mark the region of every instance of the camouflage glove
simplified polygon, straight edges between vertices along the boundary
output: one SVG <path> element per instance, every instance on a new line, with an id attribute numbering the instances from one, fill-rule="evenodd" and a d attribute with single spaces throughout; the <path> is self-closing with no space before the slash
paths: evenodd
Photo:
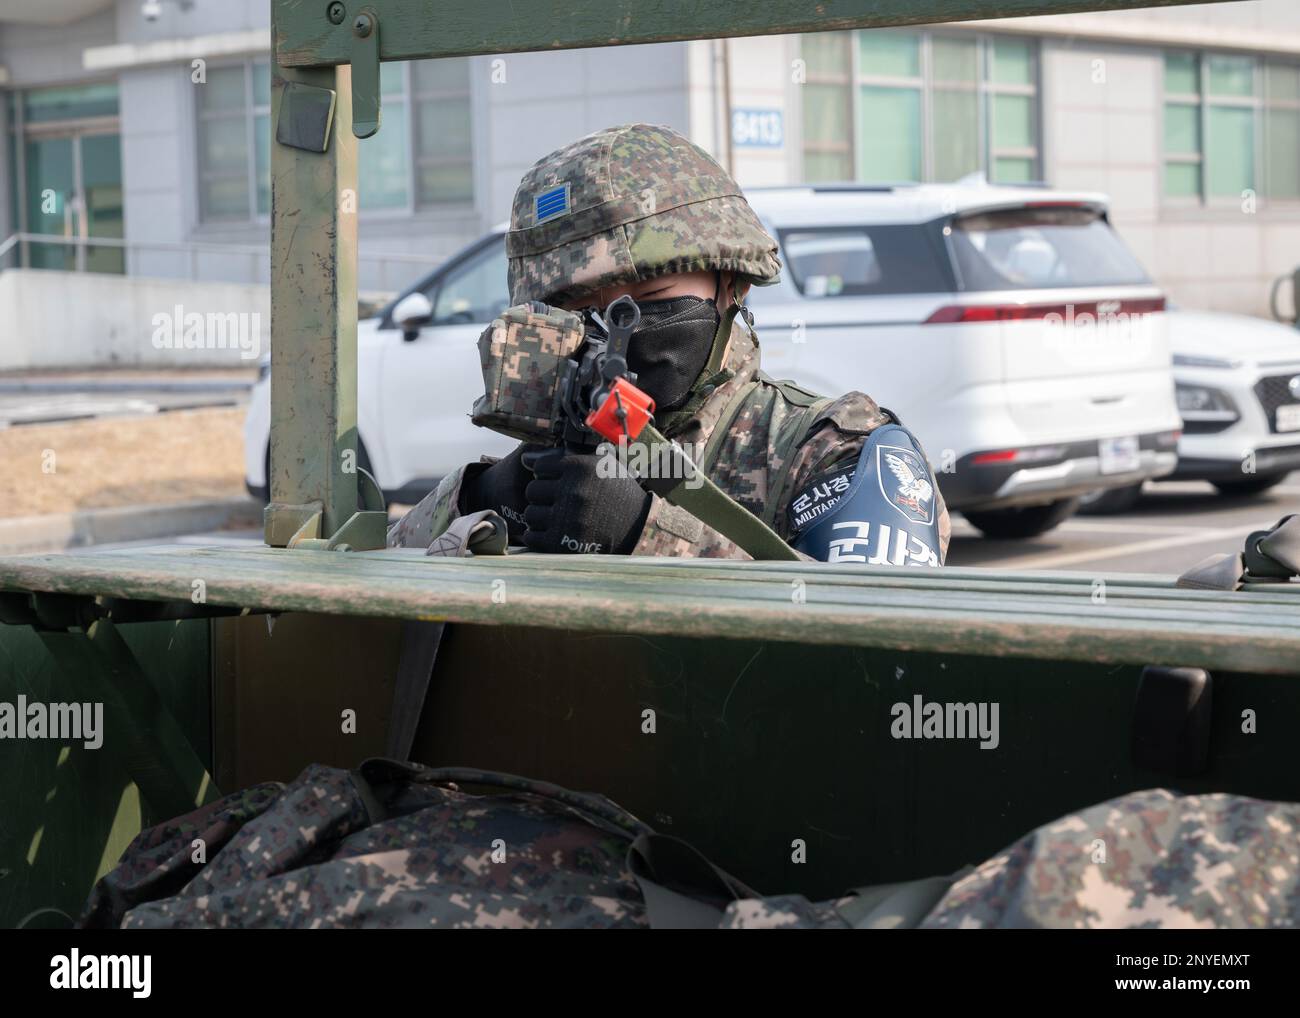
<path id="1" fill-rule="evenodd" d="M 626 472 L 609 469 L 618 462 L 612 458 L 603 460 L 592 452 L 577 452 L 556 448 L 537 456 L 531 465 L 536 479 L 525 488 L 528 504 L 524 514 L 527 528 L 522 541 L 531 551 L 546 553 L 630 553 L 641 533 L 651 504 L 651 497 Z"/>
<path id="2" fill-rule="evenodd" d="M 494 510 L 506 521 L 509 538 L 518 544 L 525 532 L 524 511 L 527 505 L 525 489 L 534 478 L 529 468 L 533 457 L 545 450 L 544 446 L 521 443 L 513 452 L 491 465 L 473 464 L 466 468 L 458 502 L 459 512 L 464 515 L 483 510 Z"/>

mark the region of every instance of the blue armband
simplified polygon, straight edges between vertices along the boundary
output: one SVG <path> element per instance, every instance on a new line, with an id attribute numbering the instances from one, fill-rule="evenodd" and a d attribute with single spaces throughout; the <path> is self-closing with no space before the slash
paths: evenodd
<path id="1" fill-rule="evenodd" d="M 846 464 L 817 476 L 796 493 L 787 511 L 795 549 L 822 561 L 901 566 L 940 566 L 943 560 L 938 520 L 938 491 L 921 446 L 906 428 L 892 423 L 876 429 L 867 438 L 855 464 Z"/>

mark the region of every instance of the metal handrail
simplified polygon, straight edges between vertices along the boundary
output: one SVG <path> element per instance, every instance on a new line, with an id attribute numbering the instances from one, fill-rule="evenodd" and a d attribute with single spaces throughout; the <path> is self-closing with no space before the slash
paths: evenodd
<path id="1" fill-rule="evenodd" d="M 19 232 L 11 235 L 0 244 L 0 271 L 3 271 L 3 259 L 18 246 L 24 244 L 51 244 L 81 248 L 98 247 L 127 250 L 146 250 L 187 254 L 189 259 L 189 279 L 198 280 L 198 257 L 203 254 L 250 257 L 252 274 L 256 276 L 264 259 L 269 274 L 270 251 L 267 245 L 246 245 L 196 241 L 190 242 L 140 241 L 119 238 L 52 235 Z M 387 267 L 388 263 L 435 267 L 445 259 L 431 256 L 406 253 L 373 254 L 361 252 L 358 256 L 358 262 L 369 262 L 379 267 L 380 289 L 393 289 L 388 286 Z M 405 286 L 408 280 L 398 285 Z"/>

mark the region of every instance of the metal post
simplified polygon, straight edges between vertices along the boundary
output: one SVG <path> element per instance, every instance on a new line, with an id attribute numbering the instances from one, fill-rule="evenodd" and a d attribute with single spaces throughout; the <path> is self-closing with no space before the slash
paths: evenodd
<path id="1" fill-rule="evenodd" d="M 300 536 L 329 538 L 357 511 L 356 416 L 357 229 L 356 224 L 357 142 L 352 133 L 351 66 L 308 68 L 285 67 L 273 62 L 272 121 L 277 133 L 286 84 L 293 82 L 335 91 L 334 115 L 324 152 L 310 152 L 272 140 L 271 292 L 271 502 L 265 515 L 265 538 L 268 545 L 285 546 L 316 512 L 321 513 L 318 532 Z"/>

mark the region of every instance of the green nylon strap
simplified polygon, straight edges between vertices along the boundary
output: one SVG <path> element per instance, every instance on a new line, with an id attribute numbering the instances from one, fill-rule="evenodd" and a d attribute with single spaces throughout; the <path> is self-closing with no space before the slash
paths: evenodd
<path id="1" fill-rule="evenodd" d="M 899 883 L 858 888 L 842 903 L 834 909 L 848 925 L 856 929 L 880 929 L 915 928 L 932 912 L 955 882 L 972 872 L 972 867 L 967 866 L 955 873 L 945 876 L 925 878 Z"/>
<path id="2" fill-rule="evenodd" d="M 758 381 L 769 384 L 777 388 L 788 402 L 800 407 L 810 407 L 827 398 L 800 386 L 791 379 L 775 379 L 761 369 L 756 372 L 755 377 Z"/>
<path id="3" fill-rule="evenodd" d="M 787 425 L 784 431 L 784 438 L 774 452 L 775 459 L 780 465 L 775 477 L 771 478 L 768 496 L 764 511 L 764 521 L 771 525 L 788 501 L 792 477 L 792 469 L 796 452 L 806 437 L 812 425 L 824 409 L 835 401 L 828 397 L 821 397 L 809 404 L 796 404 L 797 424 Z"/>
<path id="4" fill-rule="evenodd" d="M 734 542 L 756 560 L 797 561 L 800 557 L 785 541 L 761 520 L 727 495 L 692 462 L 692 468 L 671 486 L 656 485 L 653 490 L 673 504 L 688 511 L 699 520 Z M 690 462 L 684 451 L 666 438 L 652 425 L 647 425 L 629 447 L 642 446 L 651 463 L 663 462 L 655 448 L 666 443 L 674 446 L 674 463 Z"/>
<path id="5" fill-rule="evenodd" d="M 625 865 L 635 879 L 646 906 L 646 917 L 651 929 L 716 929 L 723 919 L 725 906 L 736 900 L 761 898 L 757 892 L 711 862 L 691 844 L 669 836 L 649 832 L 638 835 L 629 847 Z"/>
<path id="6" fill-rule="evenodd" d="M 742 306 L 735 298 L 733 293 L 733 300 L 720 315 L 719 325 L 715 333 L 714 341 L 708 362 L 702 372 L 702 376 L 712 375 L 722 370 L 725 357 L 735 319 Z"/>
<path id="7" fill-rule="evenodd" d="M 714 374 L 702 376 L 693 387 L 695 394 L 681 408 L 656 417 L 665 435 L 673 438 L 691 424 L 697 412 L 712 396 L 714 391 L 731 380 L 734 375 L 732 371 L 725 368 Z"/>
<path id="8" fill-rule="evenodd" d="M 764 524 L 772 527 L 783 505 L 789 484 L 794 454 L 820 413 L 834 401 L 830 398 L 817 396 L 802 390 L 810 398 L 797 400 L 790 398 L 790 386 L 772 379 L 760 370 L 755 377 L 755 381 L 739 389 L 724 409 L 706 444 L 698 465 L 706 475 L 711 471 L 732 425 L 757 384 L 775 385 L 785 398 L 796 407 L 797 422 L 784 428 L 785 436 L 774 455 L 780 466 L 775 475 L 769 479 L 769 490 L 762 517 Z"/>
<path id="9" fill-rule="evenodd" d="M 697 465 L 706 474 L 712 470 L 722 444 L 730 430 L 743 405 L 754 389 L 753 382 L 740 387 L 724 407 L 706 443 Z"/>
<path id="10" fill-rule="evenodd" d="M 786 428 L 786 437 L 776 453 L 776 457 L 781 466 L 769 484 L 769 494 L 761 520 L 771 528 L 783 506 L 789 485 L 793 455 L 819 414 L 834 401 L 830 398 L 809 395 L 812 401 L 790 399 L 787 386 L 770 378 L 760 371 L 755 375 L 756 381 L 740 388 L 724 408 L 708 440 L 697 465 L 706 476 L 711 471 L 730 428 L 757 384 L 771 384 L 777 386 L 784 396 L 797 407 L 798 424 Z"/>

